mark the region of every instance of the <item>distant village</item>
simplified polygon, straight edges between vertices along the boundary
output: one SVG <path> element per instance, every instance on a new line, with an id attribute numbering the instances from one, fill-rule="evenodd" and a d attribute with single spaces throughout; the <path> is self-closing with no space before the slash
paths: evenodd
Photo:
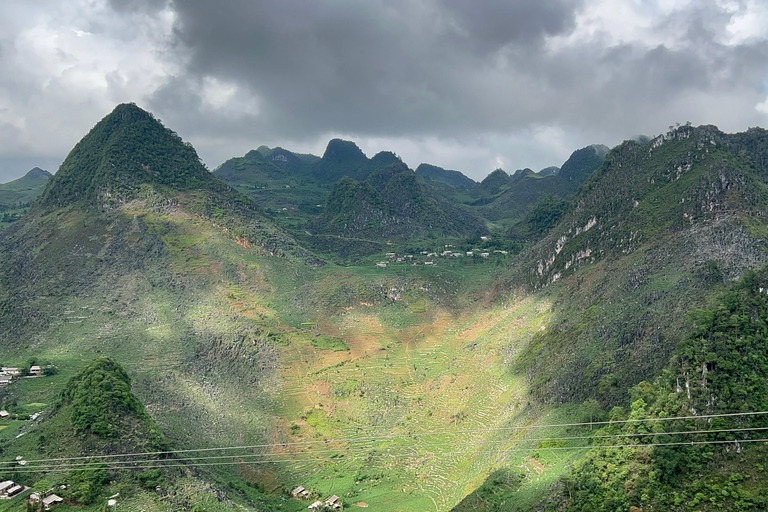
<path id="1" fill-rule="evenodd" d="M 52 488 L 43 493 L 35 492 L 31 493 L 28 497 L 30 504 L 42 504 L 44 510 L 49 510 L 58 504 L 63 503 L 64 499 L 58 495 L 54 494 L 55 488 Z M 0 481 L 0 499 L 8 500 L 18 496 L 23 493 L 30 490 L 30 487 L 24 486 L 16 483 L 12 480 Z M 66 485 L 61 485 L 60 489 L 66 489 Z"/>
<path id="2" fill-rule="evenodd" d="M 36 378 L 55 373 L 55 367 L 51 365 L 32 365 L 24 368 L 16 367 L 1 367 L 0 372 L 0 388 L 9 386 L 15 380 L 21 378 Z M 50 510 L 56 505 L 63 503 L 64 499 L 53 492 L 59 489 L 66 489 L 66 485 L 62 485 L 57 488 L 51 488 L 44 492 L 31 492 L 28 497 L 30 503 L 36 511 L 41 504 L 43 510 Z M 18 497 L 24 493 L 29 492 L 32 488 L 17 483 L 12 480 L 0 481 L 0 500 L 8 500 Z M 0 412 L 0 420 L 27 419 L 26 413 L 23 418 L 2 408 Z M 23 457 L 17 456 L 16 463 L 21 466 L 25 466 L 27 462 Z M 36 420 L 42 413 L 38 412 L 27 416 L 29 420 Z"/>
<path id="3" fill-rule="evenodd" d="M 384 268 L 391 264 L 409 264 L 413 266 L 436 266 L 439 258 L 447 259 L 474 258 L 488 259 L 494 256 L 507 256 L 509 251 L 503 250 L 488 250 L 474 249 L 466 251 L 456 250 L 452 244 L 444 244 L 444 250 L 439 252 L 425 251 L 421 251 L 417 254 L 404 254 L 399 256 L 393 252 L 384 253 L 386 260 L 377 262 L 376 267 Z M 489 237 L 481 237 L 481 240 L 487 241 Z"/>
<path id="4" fill-rule="evenodd" d="M 10 367 L 3 367 L 0 371 L 0 389 L 9 386 L 15 379 L 22 378 L 37 378 L 55 372 L 55 368 L 52 364 L 44 367 L 38 365 L 33 365 L 28 368 Z M 2 408 L 0 411 L 0 420 L 23 419 Z M 39 412 L 28 416 L 30 420 L 35 420 L 42 414 Z"/>
<path id="5" fill-rule="evenodd" d="M 29 367 L 28 371 L 25 371 L 17 367 L 2 367 L 0 374 L 0 387 L 8 386 L 15 379 L 21 377 L 38 377 L 44 375 L 44 368 L 38 365 L 33 365 Z"/>

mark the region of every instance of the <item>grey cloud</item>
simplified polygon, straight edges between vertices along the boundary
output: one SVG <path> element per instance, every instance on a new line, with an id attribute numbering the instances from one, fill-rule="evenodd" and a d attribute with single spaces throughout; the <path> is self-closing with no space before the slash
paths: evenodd
<path id="1" fill-rule="evenodd" d="M 178 17 L 177 38 L 188 59 L 187 75 L 194 77 L 214 76 L 239 83 L 264 100 L 261 119 L 274 130 L 287 134 L 315 134 L 319 129 L 390 135 L 417 134 L 426 131 L 451 133 L 464 126 L 493 126 L 497 105 L 488 105 L 487 90 L 497 93 L 497 86 L 485 82 L 493 79 L 496 53 L 511 43 L 531 44 L 573 23 L 574 2 L 542 2 L 540 7 L 530 7 L 531 2 L 493 2 L 474 4 L 454 2 L 450 6 L 433 2 L 402 2 L 229 2 L 225 4 L 205 2 L 179 2 L 176 6 Z M 161 92 L 151 102 L 160 107 Z"/>
<path id="2" fill-rule="evenodd" d="M 701 3 L 659 21 L 655 29 L 683 41 L 672 49 L 662 46 L 649 49 L 631 43 L 607 48 L 597 40 L 552 52 L 542 44 L 547 37 L 572 31 L 580 3 L 552 0 L 537 2 L 518 1 L 470 2 L 459 0 L 434 1 L 316 2 L 296 0 L 277 2 L 230 1 L 226 3 L 189 0 L 173 4 L 178 15 L 176 48 L 188 64 L 179 76 L 165 85 L 149 100 L 152 107 L 192 117 L 201 104 L 200 85 L 207 75 L 236 83 L 259 100 L 260 114 L 233 121 L 230 133 L 313 138 L 324 132 L 351 133 L 366 136 L 396 137 L 419 136 L 460 137 L 476 132 L 505 133 L 539 124 L 566 125 L 578 128 L 595 123 L 606 133 L 622 132 L 628 134 L 677 121 L 666 117 L 677 113 L 676 102 L 687 107 L 686 94 L 715 97 L 729 87 L 745 95 L 741 106 L 758 103 L 766 67 L 765 41 L 751 46 L 727 47 L 715 42 L 731 18 L 713 3 Z M 212 111 L 205 114 L 210 123 L 227 130 L 227 116 L 210 122 Z"/>
<path id="3" fill-rule="evenodd" d="M 196 146 L 209 163 L 262 144 L 308 147 L 324 137 L 340 135 L 370 140 L 432 140 L 432 155 L 441 140 L 447 148 L 465 140 L 489 161 L 500 158 L 514 167 L 560 164 L 563 154 L 543 162 L 547 141 L 532 142 L 529 151 L 520 140 L 527 133 L 547 133 L 547 127 L 564 134 L 556 147 L 594 142 L 613 144 L 635 133 L 657 133 L 673 122 L 715 123 L 730 131 L 765 121 L 754 107 L 765 99 L 764 81 L 768 73 L 768 50 L 764 39 L 733 47 L 725 44 L 730 16 L 713 0 L 692 3 L 686 8 L 656 20 L 649 30 L 665 43 L 650 47 L 634 39 L 617 45 L 601 33 L 560 46 L 549 46 L 550 37 L 568 36 L 577 25 L 579 10 L 592 0 L 490 0 L 482 2 L 455 0 L 330 0 L 326 1 L 180 0 L 110 0 L 111 12 L 85 17 L 83 30 L 109 34 L 113 40 L 131 40 L 137 27 L 147 26 L 167 8 L 175 10 L 176 19 L 172 41 L 146 33 L 166 59 L 165 81 L 143 97 L 127 97 L 136 89 L 138 67 L 127 72 L 119 68 L 105 72 L 105 96 L 97 101 L 138 101 Z M 37 77 L 11 74 L 0 87 L 0 93 L 24 105 L 51 104 L 56 78 L 43 90 Z M 216 84 L 237 85 L 231 105 L 206 103 L 206 87 L 210 91 L 212 77 Z M 13 39 L 0 35 L 0 63 L 12 70 Z M 68 114 L 79 106 L 72 101 L 61 110 Z M 504 140 L 514 140 L 504 154 Z M 129 22 L 113 24 L 116 15 Z M 434 162 L 447 167 L 459 167 L 448 162 Z"/>

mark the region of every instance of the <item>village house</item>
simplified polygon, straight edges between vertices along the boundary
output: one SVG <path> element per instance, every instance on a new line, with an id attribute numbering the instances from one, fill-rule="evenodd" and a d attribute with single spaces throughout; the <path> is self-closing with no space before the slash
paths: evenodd
<path id="1" fill-rule="evenodd" d="M 33 365 L 35 366 L 31 366 L 29 371 L 29 375 L 34 376 L 41 376 L 42 374 L 42 368 L 37 365 Z"/>
<path id="2" fill-rule="evenodd" d="M 328 506 L 336 510 L 340 510 L 342 509 L 342 505 L 340 500 L 338 496 L 334 495 L 330 496 L 331 497 L 326 498 L 324 502 L 326 506 Z"/>
<path id="3" fill-rule="evenodd" d="M 381 267 L 382 268 L 387 267 L 387 263 L 385 262 L 377 262 L 376 265 L 377 267 Z"/>
<path id="4" fill-rule="evenodd" d="M 396 257 L 396 253 L 386 253 L 385 256 L 386 257 L 390 259 L 394 259 Z"/>
<path id="5" fill-rule="evenodd" d="M 11 377 L 5 376 L 1 377 L 0 378 L 0 386 L 5 386 L 9 385 L 12 381 Z"/>
<path id="6" fill-rule="evenodd" d="M 14 485 L 6 490 L 5 493 L 6 496 L 11 497 L 15 496 L 20 493 L 24 490 L 24 487 L 20 485 L 14 484 Z"/>
<path id="7" fill-rule="evenodd" d="M 43 505 L 45 510 L 50 510 L 54 505 L 64 502 L 63 498 L 62 498 L 55 494 L 51 494 L 42 500 Z"/>
<path id="8" fill-rule="evenodd" d="M 4 420 L 9 419 L 10 419 L 10 414 L 8 411 L 4 410 L 0 410 L 0 419 Z"/>
<path id="9" fill-rule="evenodd" d="M 303 486 L 299 486 L 297 487 L 291 491 L 291 495 L 296 498 L 307 497 L 309 493 L 308 492 Z"/>
<path id="10" fill-rule="evenodd" d="M 7 490 L 14 486 L 15 485 L 13 481 L 10 480 L 6 481 L 0 482 L 0 494 L 5 494 Z"/>
<path id="11" fill-rule="evenodd" d="M 21 374 L 21 370 L 19 368 L 11 367 L 2 367 L 2 373 L 12 376 L 17 376 Z"/>
<path id="12" fill-rule="evenodd" d="M 490 254 L 491 253 L 485 252 L 484 252 L 479 255 L 483 258 L 488 258 Z"/>
<path id="13" fill-rule="evenodd" d="M 315 501 L 307 507 L 310 510 L 315 512 L 320 511 L 323 507 L 323 503 L 319 501 Z"/>

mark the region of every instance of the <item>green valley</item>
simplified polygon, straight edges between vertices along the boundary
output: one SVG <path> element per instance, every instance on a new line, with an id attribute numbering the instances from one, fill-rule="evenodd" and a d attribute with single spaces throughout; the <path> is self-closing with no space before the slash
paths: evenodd
<path id="1" fill-rule="evenodd" d="M 682 126 L 649 141 L 581 148 L 560 169 L 493 173 L 481 183 L 431 165 L 411 171 L 396 155 L 384 151 L 369 159 L 351 142 L 332 140 L 322 158 L 263 146 L 208 173 L 188 144 L 144 110 L 129 104 L 119 106 L 77 144 L 30 210 L 0 235 L 0 342 L 6 367 L 45 365 L 51 375 L 16 377 L 0 390 L 0 408 L 10 415 L 0 420 L 0 477 L 42 492 L 58 488 L 64 501 L 57 510 L 104 510 L 108 499 L 117 499 L 119 510 L 302 510 L 335 494 L 347 510 L 370 507 L 382 511 L 515 510 L 763 510 L 766 478 L 762 468 L 761 418 L 705 420 L 713 415 L 763 411 L 768 381 L 765 366 L 765 222 L 768 134 L 760 128 L 729 136 L 712 127 Z M 676 422 L 676 441 L 694 430 L 701 447 L 659 446 L 671 430 L 632 421 L 703 415 L 703 419 Z M 26 501 L 16 498 L 0 503 L 0 510 L 26 510 Z"/>

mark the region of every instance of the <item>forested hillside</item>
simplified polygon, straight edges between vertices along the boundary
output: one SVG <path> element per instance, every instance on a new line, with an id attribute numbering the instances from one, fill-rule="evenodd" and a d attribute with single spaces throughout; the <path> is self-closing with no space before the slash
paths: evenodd
<path id="1" fill-rule="evenodd" d="M 476 186 L 441 168 L 409 169 L 394 153 L 382 152 L 369 159 L 351 142 L 332 140 L 322 158 L 263 147 L 227 161 L 212 174 L 201 164 L 194 149 L 148 113 L 131 104 L 119 106 L 78 143 L 28 212 L 0 235 L 0 342 L 6 367 L 20 367 L 0 390 L 0 476 L 44 492 L 58 487 L 69 508 L 95 512 L 117 492 L 126 510 L 305 510 L 314 501 L 336 496 L 346 509 L 371 507 L 379 510 L 642 511 L 764 510 L 763 429 L 768 383 L 764 345 L 768 319 L 766 229 L 768 133 L 761 129 L 730 135 L 709 126 L 682 126 L 646 142 L 628 141 L 607 152 L 597 145 L 578 150 L 557 171 L 496 171 Z M 89 457 L 87 467 L 38 465 L 51 459 Z M 13 499 L 5 510 L 26 510 L 22 499 Z"/>
<path id="2" fill-rule="evenodd" d="M 629 140 L 609 153 L 603 166 L 582 186 L 569 211 L 542 241 L 516 258 L 500 288 L 510 299 L 533 290 L 555 295 L 552 323 L 519 352 L 511 368 L 529 379 L 533 396 L 538 402 L 556 404 L 600 403 L 612 421 L 765 410 L 760 401 L 768 384 L 762 359 L 765 347 L 761 332 L 766 313 L 762 308 L 763 278 L 749 272 L 766 264 L 764 231 L 765 173 L 761 158 L 768 139 L 764 130 L 754 129 L 743 134 L 727 135 L 710 126 L 682 126 L 643 144 Z M 553 484 L 546 510 L 712 510 L 721 507 L 737 510 L 758 510 L 764 506 L 759 489 L 766 487 L 754 465 L 762 456 L 762 445 L 737 442 L 761 437 L 758 432 L 727 430 L 761 426 L 760 416 L 730 419 L 693 421 L 644 430 L 632 422 L 608 427 L 597 434 L 622 435 L 628 438 L 610 438 L 613 444 L 656 444 L 690 438 L 685 434 L 664 438 L 663 431 L 723 429 L 720 434 L 694 436 L 695 441 L 718 439 L 723 446 L 705 444 L 687 449 L 672 445 L 649 449 L 612 448 L 588 453 L 582 461 L 573 463 L 574 473 Z M 525 506 L 513 504 L 516 486 L 490 481 L 462 507 L 493 510 L 528 510 L 534 499 Z M 630 437 L 648 431 L 647 439 Z M 741 462 L 751 469 L 734 469 Z"/>

